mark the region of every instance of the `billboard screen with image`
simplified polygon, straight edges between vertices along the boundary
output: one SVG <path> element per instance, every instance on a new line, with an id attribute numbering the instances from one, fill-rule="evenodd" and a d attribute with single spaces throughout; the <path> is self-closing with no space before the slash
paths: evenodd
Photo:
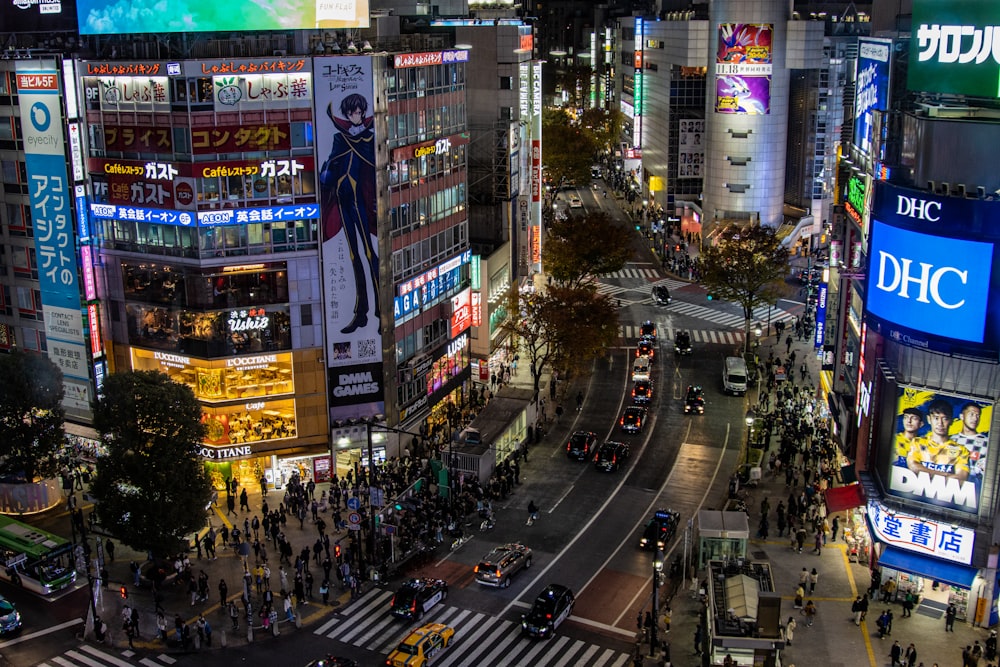
<path id="1" fill-rule="evenodd" d="M 854 144 L 865 153 L 871 155 L 873 140 L 874 114 L 879 111 L 886 111 L 888 106 L 890 79 L 890 61 L 892 50 L 892 41 L 887 39 L 866 38 L 862 37 L 859 41 L 859 51 L 857 63 L 855 103 Z"/>
<path id="2" fill-rule="evenodd" d="M 997 301 L 1000 260 L 997 255 L 1000 238 L 1000 202 L 941 196 L 879 182 L 876 186 L 872 214 L 866 290 L 866 316 L 871 326 L 879 333 L 899 343 L 935 351 L 995 359 L 1000 348 L 1000 305 Z"/>
<path id="3" fill-rule="evenodd" d="M 913 0 L 911 37 L 907 87 L 911 90 L 991 98 L 1000 98 L 1000 49 L 997 42 L 996 26 L 1000 17 L 1000 5 L 994 0 Z"/>
<path id="4" fill-rule="evenodd" d="M 989 426 L 992 420 L 993 403 L 975 398 L 946 394 L 928 388 L 899 385 L 896 390 L 895 412 L 890 443 L 884 443 L 880 450 L 884 485 L 888 494 L 910 501 L 932 505 L 969 514 L 978 514 L 981 494 L 989 463 Z"/>

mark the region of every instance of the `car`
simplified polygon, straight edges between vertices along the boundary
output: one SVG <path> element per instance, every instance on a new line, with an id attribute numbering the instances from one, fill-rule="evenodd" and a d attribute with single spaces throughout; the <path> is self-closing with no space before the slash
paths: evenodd
<path id="1" fill-rule="evenodd" d="M 669 289 L 663 285 L 656 285 L 652 287 L 652 297 L 655 304 L 660 305 L 668 305 L 671 301 L 671 297 Z"/>
<path id="2" fill-rule="evenodd" d="M 653 382 L 648 378 L 643 380 L 636 380 L 633 384 L 631 395 L 633 403 L 637 405 L 647 405 L 652 402 L 653 392 Z"/>
<path id="3" fill-rule="evenodd" d="M 12 602 L 0 596 L 0 635 L 10 635 L 19 632 L 22 627 L 22 619 L 20 614 Z"/>
<path id="4" fill-rule="evenodd" d="M 691 354 L 692 349 L 690 333 L 686 331 L 676 331 L 674 344 L 675 354 L 680 355 L 684 355 Z"/>
<path id="5" fill-rule="evenodd" d="M 620 426 L 622 430 L 628 433 L 637 433 L 641 432 L 644 425 L 647 412 L 646 408 L 639 406 L 631 406 L 626 408 L 620 420 Z"/>
<path id="6" fill-rule="evenodd" d="M 385 664 L 394 667 L 418 667 L 429 664 L 437 655 L 451 644 L 455 634 L 455 630 L 447 625 L 439 623 L 430 623 L 416 629 L 411 632 L 402 640 L 388 657 Z"/>
<path id="7" fill-rule="evenodd" d="M 655 344 L 657 340 L 657 332 L 656 325 L 651 321 L 647 320 L 640 325 L 640 339 L 647 338 L 651 340 L 651 342 Z"/>
<path id="8" fill-rule="evenodd" d="M 417 620 L 427 611 L 437 604 L 444 601 L 448 594 L 448 585 L 444 580 L 431 578 L 411 578 L 405 582 L 392 597 L 390 609 L 393 616 L 404 619 Z"/>
<path id="9" fill-rule="evenodd" d="M 658 509 L 647 523 L 639 542 L 640 548 L 649 550 L 662 549 L 675 535 L 679 521 L 679 514 L 669 509 Z"/>
<path id="10" fill-rule="evenodd" d="M 328 656 L 307 663 L 306 667 L 360 667 L 356 661 L 349 658 L 328 655 Z"/>
<path id="11" fill-rule="evenodd" d="M 597 433 L 586 431 L 576 431 L 570 437 L 567 443 L 566 448 L 567 457 L 585 461 L 591 459 L 594 455 L 597 444 Z"/>
<path id="12" fill-rule="evenodd" d="M 557 627 L 572 614 L 575 598 L 571 590 L 561 584 L 550 584 L 537 596 L 530 611 L 522 617 L 522 633 L 535 638 L 550 638 Z"/>
<path id="13" fill-rule="evenodd" d="M 649 338 L 644 338 L 639 340 L 635 353 L 635 357 L 648 356 L 652 362 L 655 356 L 655 341 Z"/>
<path id="14" fill-rule="evenodd" d="M 607 472 L 616 472 L 624 462 L 630 456 L 630 449 L 628 445 L 622 442 L 610 441 L 606 441 L 599 447 L 595 463 L 595 467 L 599 470 Z"/>
<path id="15" fill-rule="evenodd" d="M 698 385 L 689 385 L 686 392 L 684 404 L 684 410 L 685 414 L 704 414 L 705 405 L 705 401 L 702 387 Z"/>
<path id="16" fill-rule="evenodd" d="M 474 569 L 476 581 L 482 585 L 503 588 L 508 587 L 513 575 L 523 569 L 529 569 L 532 561 L 532 550 L 521 543 L 509 543 L 497 547 L 481 559 Z"/>
<path id="17" fill-rule="evenodd" d="M 582 200 L 576 196 L 569 196 L 569 208 L 582 208 L 583 204 Z"/>

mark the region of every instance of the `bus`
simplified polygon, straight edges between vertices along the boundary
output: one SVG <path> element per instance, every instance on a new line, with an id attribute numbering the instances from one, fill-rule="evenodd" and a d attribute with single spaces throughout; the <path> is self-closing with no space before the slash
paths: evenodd
<path id="1" fill-rule="evenodd" d="M 76 580 L 76 572 L 74 568 L 73 546 L 70 541 L 9 517 L 0 515 L 0 578 L 40 595 L 48 595 L 72 586 Z"/>

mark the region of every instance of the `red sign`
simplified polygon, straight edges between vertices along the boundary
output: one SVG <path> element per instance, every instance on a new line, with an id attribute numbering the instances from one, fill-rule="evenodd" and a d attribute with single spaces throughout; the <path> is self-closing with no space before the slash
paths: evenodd
<path id="1" fill-rule="evenodd" d="M 541 227 L 537 225 L 533 225 L 531 228 L 530 244 L 531 260 L 532 264 L 541 264 Z"/>
<path id="2" fill-rule="evenodd" d="M 105 149 L 109 151 L 154 153 L 173 153 L 172 129 L 168 127 L 159 128 L 155 127 L 124 126 L 104 125 Z"/>
<path id="3" fill-rule="evenodd" d="M 240 152 L 274 150 L 287 150 L 291 149 L 290 132 L 290 125 L 286 123 L 264 123 L 260 124 L 236 125 L 214 125 L 210 127 L 191 129 L 192 152 L 198 154 Z"/>
<path id="4" fill-rule="evenodd" d="M 463 62 L 468 62 L 469 58 L 469 51 L 465 50 L 450 50 L 444 51 L 400 54 L 394 57 L 394 68 L 398 69 L 403 68 L 436 65 L 444 63 Z"/>
<path id="5" fill-rule="evenodd" d="M 36 90 L 59 90 L 58 76 L 54 74 L 43 74 L 39 73 L 27 74 L 19 74 L 17 76 L 17 87 L 19 91 Z"/>
<path id="6" fill-rule="evenodd" d="M 96 304 L 88 304 L 87 308 L 88 314 L 88 321 L 90 337 L 91 351 L 92 357 L 96 359 L 101 356 L 103 350 L 99 325 L 98 308 Z"/>
<path id="7" fill-rule="evenodd" d="M 451 337 L 455 338 L 470 327 L 472 322 L 471 288 L 467 288 L 457 295 L 452 298 Z"/>
<path id="8" fill-rule="evenodd" d="M 154 62 L 136 63 L 110 62 L 106 63 L 92 62 L 87 62 L 85 75 L 140 75 L 140 76 L 161 74 L 165 68 L 163 63 Z"/>
<path id="9" fill-rule="evenodd" d="M 213 61 L 200 63 L 201 73 L 214 75 L 227 74 L 272 73 L 304 71 L 308 62 L 304 59 L 299 58 L 286 60 L 278 59 L 273 60 L 227 61 Z"/>
<path id="10" fill-rule="evenodd" d="M 541 165 L 541 141 L 538 139 L 534 139 L 531 145 L 531 190 L 532 202 L 541 202 L 541 186 L 542 182 Z"/>
<path id="11" fill-rule="evenodd" d="M 478 327 L 482 325 L 482 292 L 477 290 L 472 292 L 472 298 L 471 302 L 472 306 L 472 321 L 471 323 L 473 327 Z"/>

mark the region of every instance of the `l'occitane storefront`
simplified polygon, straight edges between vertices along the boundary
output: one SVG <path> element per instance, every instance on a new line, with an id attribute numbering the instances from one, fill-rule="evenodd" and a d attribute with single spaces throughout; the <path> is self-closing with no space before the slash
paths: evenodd
<path id="1" fill-rule="evenodd" d="M 217 488 L 223 489 L 225 480 L 235 475 L 241 484 L 257 490 L 262 474 L 273 486 L 282 487 L 289 477 L 283 459 L 330 459 L 326 440 L 325 403 L 322 366 L 318 360 L 319 350 L 268 353 L 216 359 L 202 359 L 180 354 L 132 347 L 131 360 L 134 370 L 160 370 L 176 381 L 190 387 L 202 405 L 206 433 L 202 453 Z M 298 464 L 297 470 L 312 468 Z M 320 464 L 319 470 L 329 468 Z"/>

